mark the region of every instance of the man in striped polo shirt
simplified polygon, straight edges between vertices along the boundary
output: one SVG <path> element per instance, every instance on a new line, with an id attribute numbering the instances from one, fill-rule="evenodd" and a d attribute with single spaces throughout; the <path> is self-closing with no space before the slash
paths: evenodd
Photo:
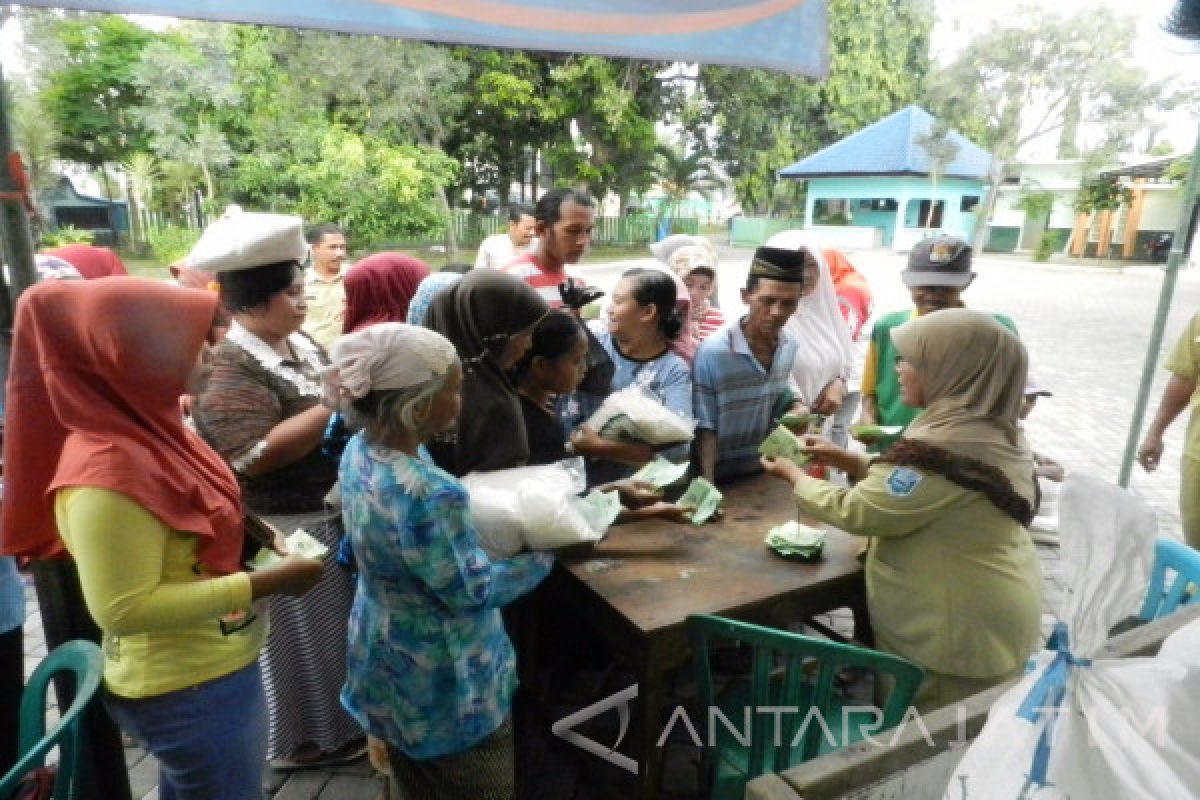
<path id="1" fill-rule="evenodd" d="M 522 279 L 539 292 L 552 308 L 559 308 L 563 303 L 557 287 L 569 277 L 574 278 L 577 285 L 585 285 L 585 281 L 576 272 L 567 270 L 566 266 L 578 263 L 590 245 L 594 225 L 595 209 L 593 199 L 584 192 L 569 188 L 557 188 L 546 193 L 538 200 L 534 212 L 536 223 L 537 247 L 534 253 L 523 253 L 503 268 L 508 273 Z"/>
<path id="2" fill-rule="evenodd" d="M 791 386 L 790 375 L 798 344 L 783 328 L 798 306 L 804 292 L 804 271 L 817 268 L 808 252 L 763 246 L 755 250 L 742 299 L 748 308 L 745 315 L 733 319 L 702 343 L 693 365 L 693 401 L 696 423 L 696 449 L 701 473 L 711 482 L 761 470 L 758 448 L 782 415 L 790 411 L 803 411 L 802 402 Z"/>

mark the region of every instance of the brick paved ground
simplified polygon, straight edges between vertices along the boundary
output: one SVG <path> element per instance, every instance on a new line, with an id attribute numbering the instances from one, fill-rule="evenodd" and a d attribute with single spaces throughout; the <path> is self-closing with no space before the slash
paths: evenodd
<path id="1" fill-rule="evenodd" d="M 1033 447 L 1060 460 L 1067 468 L 1115 482 L 1162 279 L 1162 271 L 1147 267 L 1121 268 L 1070 263 L 1037 265 L 1016 258 L 984 257 L 977 259 L 978 278 L 965 297 L 971 307 L 1005 312 L 1013 317 L 1030 352 L 1033 374 L 1055 397 L 1042 400 L 1026 425 Z M 1177 463 L 1185 420 L 1180 419 L 1167 436 L 1167 455 L 1159 472 L 1150 476 L 1135 467 L 1131 489 L 1156 509 L 1162 532 L 1177 531 Z M 371 797 L 378 790 L 365 765 L 344 769 L 296 774 L 275 796 L 279 800 Z M 898 276 L 904 258 L 885 251 L 852 254 L 852 259 L 872 284 L 877 311 L 884 312 L 910 305 Z M 1169 347 L 1200 302 L 1200 271 L 1182 272 L 1163 345 Z M 722 247 L 721 296 L 724 308 L 736 308 L 751 251 Z M 157 798 L 155 764 L 135 747 L 126 751 L 135 798 Z M 30 612 L 26 625 L 26 667 L 29 672 L 46 653 L 39 616 L 31 585 L 27 590 Z M 1047 581 L 1047 603 L 1053 608 L 1059 595 L 1056 548 L 1039 548 Z M 629 262 L 586 267 L 588 279 L 608 289 Z M 1149 414 L 1153 415 L 1165 376 L 1157 369 Z M 680 781 L 689 783 L 685 768 L 679 769 Z"/>

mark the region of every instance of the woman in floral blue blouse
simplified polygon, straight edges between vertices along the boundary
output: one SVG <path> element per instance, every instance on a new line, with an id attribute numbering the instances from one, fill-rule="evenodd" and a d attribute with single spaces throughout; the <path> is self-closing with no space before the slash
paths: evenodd
<path id="1" fill-rule="evenodd" d="M 391 776 L 389 797 L 511 799 L 514 787 L 511 700 L 517 681 L 513 649 L 498 610 L 534 588 L 550 572 L 552 557 L 541 554 L 522 555 L 505 562 L 491 562 L 481 549 L 469 514 L 467 493 L 458 481 L 429 460 L 423 446 L 433 435 L 453 427 L 459 412 L 462 368 L 451 342 L 431 330 L 389 322 L 340 338 L 333 348 L 334 368 L 327 377 L 332 400 L 343 410 L 356 414 L 365 428 L 347 444 L 340 470 L 344 522 L 360 572 L 350 624 L 347 681 L 342 694 L 343 704 L 371 736 L 386 743 Z"/>

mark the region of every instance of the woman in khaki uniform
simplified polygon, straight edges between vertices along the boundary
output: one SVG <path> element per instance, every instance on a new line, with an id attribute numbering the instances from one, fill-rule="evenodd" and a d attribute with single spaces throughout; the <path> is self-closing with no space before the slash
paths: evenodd
<path id="1" fill-rule="evenodd" d="M 763 459 L 768 472 L 793 483 L 799 510 L 852 533 L 871 537 L 866 563 L 868 606 L 878 647 L 917 662 L 928 673 L 915 701 L 921 710 L 943 706 L 1019 674 L 1038 643 L 1041 611 L 1041 574 L 1033 543 L 1027 530 L 1037 504 L 1033 456 L 1017 424 L 1027 367 L 1025 348 L 1015 336 L 988 314 L 953 308 L 916 319 L 892 331 L 904 403 L 924 409 L 896 445 L 872 460 L 810 436 L 806 447 L 818 462 L 842 469 L 859 483 L 848 490 L 811 477 L 790 462 Z"/>

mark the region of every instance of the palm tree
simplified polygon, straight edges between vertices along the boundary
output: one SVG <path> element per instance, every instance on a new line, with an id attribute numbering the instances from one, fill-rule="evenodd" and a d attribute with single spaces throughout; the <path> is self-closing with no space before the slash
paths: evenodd
<path id="1" fill-rule="evenodd" d="M 660 144 L 656 149 L 656 159 L 650 171 L 665 195 L 664 216 L 672 217 L 680 205 L 693 193 L 698 193 L 707 198 L 710 193 L 721 188 L 724 184 L 716 172 L 714 163 L 708 155 L 698 149 L 689 153 L 684 147 L 670 144 Z"/>
<path id="2" fill-rule="evenodd" d="M 145 242 L 149 225 L 149 205 L 154 192 L 156 183 L 164 176 L 158 161 L 153 155 L 143 152 L 133 154 L 122 166 L 127 182 L 127 195 L 131 202 L 131 216 L 133 240 Z"/>

